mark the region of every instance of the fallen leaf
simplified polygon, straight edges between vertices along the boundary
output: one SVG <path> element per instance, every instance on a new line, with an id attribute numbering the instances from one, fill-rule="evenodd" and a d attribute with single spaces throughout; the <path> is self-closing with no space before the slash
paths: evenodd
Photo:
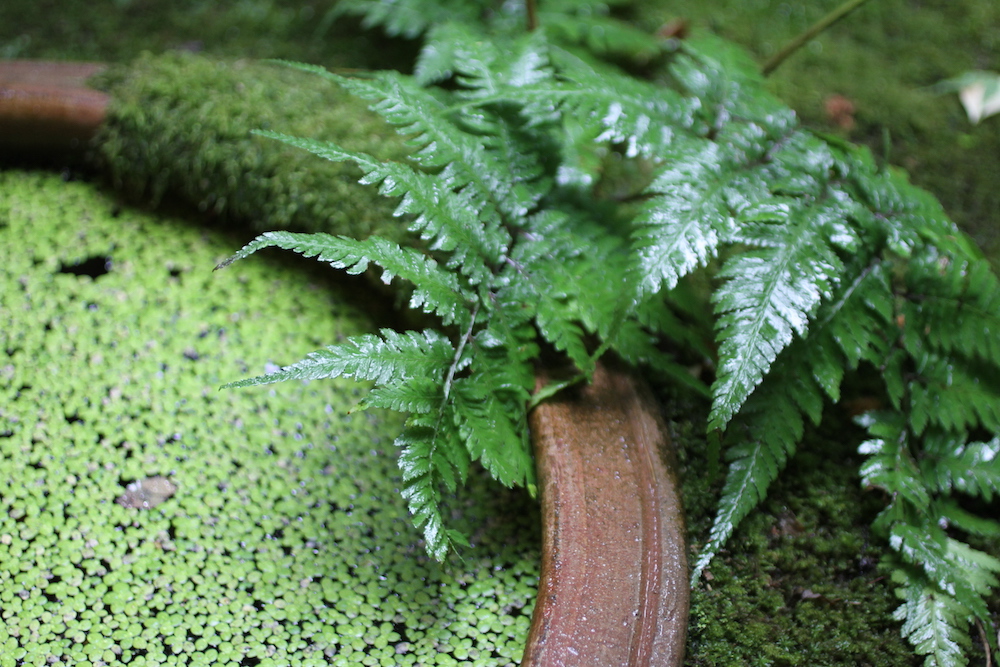
<path id="1" fill-rule="evenodd" d="M 116 502 L 125 507 L 143 509 L 149 509 L 158 505 L 172 496 L 177 490 L 177 486 L 165 477 L 159 476 L 155 476 L 131 482 L 126 488 L 126 492 L 117 498 Z"/>
<path id="2" fill-rule="evenodd" d="M 961 102 L 971 122 L 975 125 L 981 120 L 1000 112 L 1000 74 L 987 71 L 970 71 L 958 77 L 939 83 L 935 87 L 938 91 L 947 92 L 957 92 Z"/>

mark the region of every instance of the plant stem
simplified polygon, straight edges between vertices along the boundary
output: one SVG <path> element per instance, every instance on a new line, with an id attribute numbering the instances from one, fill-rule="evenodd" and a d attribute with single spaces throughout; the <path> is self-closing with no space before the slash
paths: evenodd
<path id="1" fill-rule="evenodd" d="M 768 60 L 763 67 L 763 73 L 766 77 L 791 55 L 805 44 L 839 20 L 868 1 L 869 0 L 848 0 L 842 4 L 785 45 L 782 49 Z"/>
<path id="2" fill-rule="evenodd" d="M 527 26 L 528 32 L 534 32 L 538 26 L 537 7 L 536 0 L 526 0 Z"/>

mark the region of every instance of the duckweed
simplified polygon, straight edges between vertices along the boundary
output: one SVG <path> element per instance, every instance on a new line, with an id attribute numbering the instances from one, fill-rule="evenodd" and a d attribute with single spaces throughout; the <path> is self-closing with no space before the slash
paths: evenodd
<path id="1" fill-rule="evenodd" d="M 219 384 L 298 358 L 321 343 L 371 327 L 365 315 L 347 304 L 320 272 L 284 260 L 247 262 L 215 275 L 210 269 L 242 240 L 125 207 L 85 183 L 62 181 L 56 174 L 0 171 L 0 273 L 0 348 L 0 548 L 0 667 L 36 665 L 508 665 L 520 659 L 537 583 L 538 517 L 533 502 L 479 478 L 451 510 L 475 537 L 475 546 L 442 566 L 428 560 L 395 489 L 400 482 L 391 439 L 400 425 L 386 413 L 350 412 L 359 394 L 350 382 L 318 382 L 219 392 Z M 115 502 L 153 479 L 168 480 L 174 493 L 157 504 Z M 287 358 L 266 358 L 264 348 L 287 350 Z"/>

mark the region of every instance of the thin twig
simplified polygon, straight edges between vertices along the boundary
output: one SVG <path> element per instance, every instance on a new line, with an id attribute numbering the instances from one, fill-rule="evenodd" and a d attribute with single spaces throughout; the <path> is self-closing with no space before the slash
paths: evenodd
<path id="1" fill-rule="evenodd" d="M 538 26 L 538 21 L 536 0 L 526 0 L 527 24 L 527 30 L 530 32 L 534 32 Z"/>
<path id="2" fill-rule="evenodd" d="M 786 45 L 763 66 L 763 73 L 766 77 L 791 55 L 805 44 L 839 20 L 868 1 L 869 0 L 848 0 L 842 4 L 799 35 Z"/>

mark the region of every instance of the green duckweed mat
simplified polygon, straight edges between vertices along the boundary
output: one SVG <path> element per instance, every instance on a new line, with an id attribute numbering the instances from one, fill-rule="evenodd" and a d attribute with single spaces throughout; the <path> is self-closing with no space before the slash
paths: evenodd
<path id="1" fill-rule="evenodd" d="M 265 257 L 214 274 L 210 268 L 240 245 L 240 240 L 177 220 L 124 208 L 89 184 L 65 182 L 56 174 L 6 171 L 0 180 L 0 418 L 0 666 L 43 665 L 509 665 L 520 659 L 537 583 L 538 519 L 534 503 L 479 478 L 454 506 L 454 520 L 473 532 L 475 546 L 442 566 L 427 559 L 396 488 L 400 481 L 391 440 L 400 424 L 385 413 L 348 412 L 360 395 L 358 384 L 332 381 L 219 391 L 218 385 L 298 358 L 318 346 L 372 326 L 363 313 L 345 305 L 321 274 Z M 287 358 L 268 358 L 264 348 L 286 350 Z"/>

